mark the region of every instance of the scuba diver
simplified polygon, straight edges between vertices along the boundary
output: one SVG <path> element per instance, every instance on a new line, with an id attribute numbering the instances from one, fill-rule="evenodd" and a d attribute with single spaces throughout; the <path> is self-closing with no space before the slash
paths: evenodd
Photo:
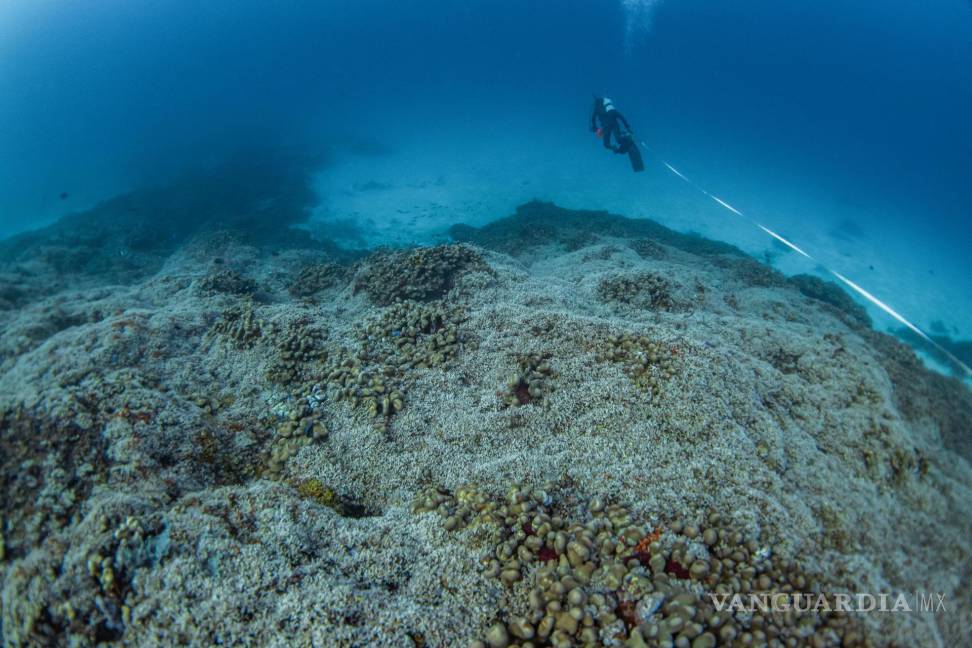
<path id="1" fill-rule="evenodd" d="M 604 147 L 610 149 L 619 154 L 626 152 L 622 147 L 622 134 L 619 127 L 619 121 L 630 134 L 630 126 L 626 119 L 614 106 L 610 98 L 595 97 L 590 120 L 590 130 L 602 138 Z M 613 135 L 617 141 L 617 145 L 613 145 L 611 141 Z"/>
<path id="2" fill-rule="evenodd" d="M 629 124 L 625 117 L 617 110 L 610 99 L 605 97 L 595 97 L 590 120 L 590 130 L 602 139 L 604 147 L 614 151 L 618 154 L 628 153 L 634 171 L 642 171 L 644 167 L 640 152 L 635 141 Z M 612 136 L 617 143 L 612 143 Z"/>

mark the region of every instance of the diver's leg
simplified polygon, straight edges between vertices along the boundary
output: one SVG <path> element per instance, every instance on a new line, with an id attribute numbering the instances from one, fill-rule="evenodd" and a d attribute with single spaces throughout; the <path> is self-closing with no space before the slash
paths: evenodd
<path id="1" fill-rule="evenodd" d="M 612 132 L 616 143 L 611 146 L 610 147 L 612 151 L 619 154 L 624 153 L 627 149 L 626 145 L 627 141 L 622 132 L 622 130 L 616 123 Z"/>
<path id="2" fill-rule="evenodd" d="M 602 142 L 604 147 L 611 150 L 614 150 L 614 146 L 612 145 L 611 140 L 617 128 L 616 123 L 610 122 L 604 125 Z"/>

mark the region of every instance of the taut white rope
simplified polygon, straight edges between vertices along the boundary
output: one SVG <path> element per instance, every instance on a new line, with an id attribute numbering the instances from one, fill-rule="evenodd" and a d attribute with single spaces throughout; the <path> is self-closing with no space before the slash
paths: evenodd
<path id="1" fill-rule="evenodd" d="M 858 294 L 895 319 L 946 356 L 967 378 L 972 376 L 972 371 L 969 367 L 941 345 L 887 304 L 859 285 L 846 277 L 816 260 L 808 253 L 792 242 L 747 216 L 727 202 L 716 196 L 691 180 L 673 166 L 656 154 L 667 169 L 679 178 L 732 213 L 747 220 L 753 225 L 808 259 L 813 260 L 831 274 Z M 645 142 L 641 141 L 642 146 L 646 151 L 652 152 Z"/>

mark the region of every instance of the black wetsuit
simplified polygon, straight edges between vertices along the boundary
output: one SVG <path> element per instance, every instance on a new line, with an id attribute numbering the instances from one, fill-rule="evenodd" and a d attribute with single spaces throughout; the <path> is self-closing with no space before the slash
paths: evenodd
<path id="1" fill-rule="evenodd" d="M 590 125 L 592 131 L 597 131 L 597 121 L 601 123 L 603 146 L 617 153 L 625 153 L 630 145 L 630 137 L 621 137 L 630 133 L 630 126 L 625 118 L 608 100 L 606 108 L 604 99 L 599 98 L 595 100 L 592 111 Z M 611 143 L 612 135 L 616 141 L 616 145 Z M 623 132 L 620 127 L 621 123 L 625 127 Z"/>

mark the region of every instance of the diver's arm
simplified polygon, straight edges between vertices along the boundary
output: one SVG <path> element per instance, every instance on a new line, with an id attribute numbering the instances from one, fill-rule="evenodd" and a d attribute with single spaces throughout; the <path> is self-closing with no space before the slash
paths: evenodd
<path id="1" fill-rule="evenodd" d="M 591 132 L 595 132 L 597 130 L 596 119 L 597 114 L 596 109 L 592 109 L 590 120 L 590 128 Z"/>

